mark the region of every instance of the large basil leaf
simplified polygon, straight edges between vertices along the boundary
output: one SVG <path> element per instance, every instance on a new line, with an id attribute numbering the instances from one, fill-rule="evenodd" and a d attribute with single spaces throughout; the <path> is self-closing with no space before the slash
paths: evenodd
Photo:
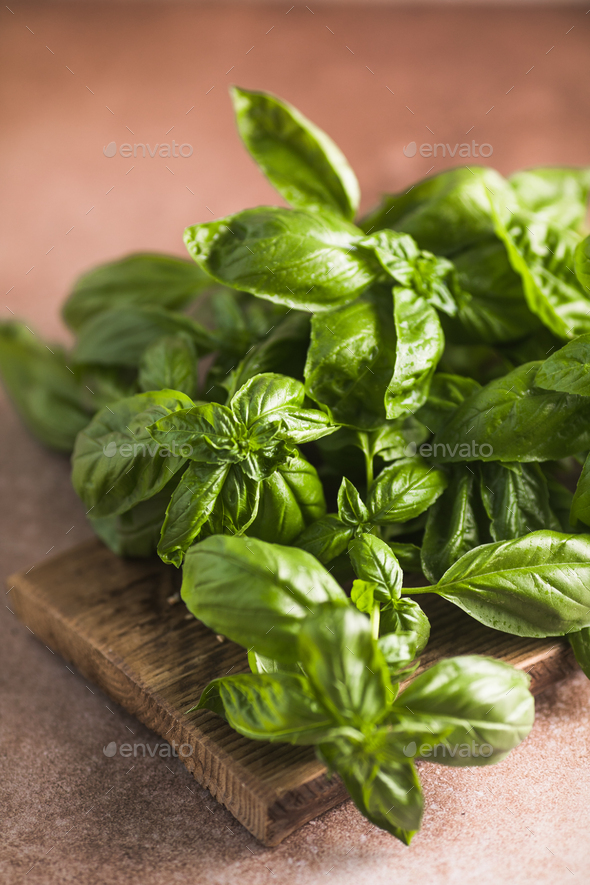
<path id="1" fill-rule="evenodd" d="M 590 170 L 587 166 L 582 168 L 570 167 L 542 167 L 516 172 L 509 177 L 510 183 L 516 193 L 519 202 L 529 210 L 549 221 L 563 227 L 578 229 L 585 220 L 590 186 Z"/>
<path id="2" fill-rule="evenodd" d="M 367 250 L 354 248 L 360 239 L 358 229 L 337 216 L 319 212 L 268 207 L 261 207 L 244 211 L 224 219 L 187 228 L 184 239 L 191 256 L 208 273 L 220 282 L 292 308 L 324 311 L 353 300 L 382 273 L 376 258 Z"/>
<path id="3" fill-rule="evenodd" d="M 327 135 L 292 106 L 267 93 L 248 91 L 234 87 L 231 91 L 239 133 L 246 147 L 268 179 L 290 205 L 305 209 L 327 209 L 352 220 L 358 206 L 360 195 L 357 179 L 341 151 Z"/>
<path id="4" fill-rule="evenodd" d="M 422 721 L 435 732 L 450 727 L 442 743 L 428 742 L 419 748 L 418 754 L 421 758 L 449 766 L 486 765 L 500 761 L 530 733 L 534 719 L 534 700 L 528 688 L 530 677 L 505 662 L 477 656 L 464 656 L 441 661 L 413 680 L 395 702 L 390 720 L 411 726 Z M 414 746 L 403 749 L 411 756 Z"/>
<path id="5" fill-rule="evenodd" d="M 305 370 L 306 390 L 315 401 L 327 407 L 334 420 L 339 423 L 364 429 L 373 429 L 384 423 L 385 417 L 384 395 L 394 373 L 396 335 L 393 315 L 390 289 L 373 287 L 352 303 L 313 318 L 311 328 L 312 332 Z"/>
<path id="6" fill-rule="evenodd" d="M 382 602 L 387 602 L 399 598 L 403 580 L 403 574 L 398 561 L 388 544 L 384 541 L 371 534 L 364 534 L 351 541 L 348 550 L 354 571 L 358 578 L 371 583 L 375 586 L 375 598 Z"/>
<path id="7" fill-rule="evenodd" d="M 394 374 L 385 394 L 385 406 L 388 419 L 395 419 L 409 412 L 413 412 L 426 402 L 433 375 L 444 348 L 444 337 L 437 313 L 424 296 L 417 294 L 414 290 L 398 287 L 394 289 L 394 313 L 397 341 Z"/>
<path id="8" fill-rule="evenodd" d="M 490 530 L 492 538 L 496 541 L 513 539 L 543 528 L 559 530 L 560 525 L 550 506 L 548 489 L 545 477 L 539 465 L 534 463 L 530 464 L 490 462 L 481 466 L 481 494 L 488 515 L 491 521 Z"/>
<path id="9" fill-rule="evenodd" d="M 98 412 L 87 427 L 77 437 L 73 455 L 72 484 L 94 518 L 124 513 L 139 502 L 150 498 L 162 489 L 187 459 L 153 441 L 147 429 L 153 422 L 175 410 L 189 407 L 192 401 L 181 392 L 166 390 L 144 393 L 118 401 Z"/>
<path id="10" fill-rule="evenodd" d="M 590 332 L 578 337 L 547 358 L 537 374 L 535 383 L 538 387 L 586 396 L 590 396 Z"/>
<path id="11" fill-rule="evenodd" d="M 239 674 L 213 680 L 204 691 L 198 704 L 192 709 L 209 709 L 224 716 L 234 730 L 251 739 L 285 742 L 296 744 L 314 744 L 329 738 L 336 729 L 337 724 L 330 715 L 316 700 L 304 676 L 291 673 L 277 672 L 273 673 Z"/>
<path id="12" fill-rule="evenodd" d="M 89 422 L 92 412 L 84 407 L 81 384 L 78 375 L 67 367 L 65 354 L 62 348 L 55 345 L 50 348 L 33 335 L 22 323 L 9 322 L 0 325 L 0 377 L 15 407 L 26 426 L 44 444 L 59 451 L 68 452 L 72 450 L 77 435 Z"/>
<path id="13" fill-rule="evenodd" d="M 494 380 L 468 398 L 456 410 L 444 428 L 435 435 L 433 451 L 436 459 L 443 462 L 482 460 L 525 461 L 557 460 L 590 447 L 590 399 L 559 392 L 547 391 L 535 386 L 535 379 L 542 362 L 532 362 L 521 366 L 501 378 Z"/>
<path id="14" fill-rule="evenodd" d="M 216 535 L 188 549 L 183 570 L 182 597 L 191 612 L 209 627 L 248 648 L 253 647 L 258 653 L 285 663 L 298 661 L 296 640 L 301 630 L 302 621 L 322 603 L 329 602 L 336 606 L 348 606 L 348 599 L 338 584 L 314 557 L 300 549 L 270 544 L 251 538 Z"/>
<path id="15" fill-rule="evenodd" d="M 495 629 L 516 635 L 538 637 L 563 635 L 590 625 L 590 537 L 585 535 L 569 535 L 544 529 L 518 539 L 483 545 L 468 552 L 451 567 L 431 590 L 464 610 L 478 621 Z"/>
<path id="16" fill-rule="evenodd" d="M 296 540 L 296 545 L 311 554 L 321 562 L 325 564 L 346 551 L 349 541 L 353 537 L 355 529 L 353 525 L 344 523 L 337 514 L 327 514 L 308 526 Z"/>
<path id="17" fill-rule="evenodd" d="M 166 389 L 178 390 L 192 398 L 196 396 L 198 384 L 197 355 L 193 339 L 184 332 L 177 335 L 162 337 L 146 349 L 141 358 L 139 366 L 138 384 L 143 391 Z"/>
<path id="18" fill-rule="evenodd" d="M 446 476 L 441 470 L 431 467 L 420 456 L 410 458 L 400 459 L 384 469 L 375 481 L 369 493 L 367 500 L 370 521 L 379 525 L 385 525 L 394 522 L 405 522 L 418 516 L 434 503 L 447 486 Z"/>
<path id="19" fill-rule="evenodd" d="M 99 266 L 88 272 L 78 279 L 71 294 L 63 307 L 62 314 L 65 321 L 76 332 L 97 314 L 115 308 L 130 306 L 144 307 L 150 305 L 172 310 L 181 308 L 199 295 L 203 290 L 212 285 L 212 280 L 198 267 L 191 262 L 167 255 L 146 253 L 131 255 L 117 261 Z"/>
<path id="20" fill-rule="evenodd" d="M 578 663 L 588 678 L 590 678 L 590 627 L 586 627 L 580 631 L 568 634 L 568 638 Z"/>
<path id="21" fill-rule="evenodd" d="M 269 477 L 261 482 L 260 499 L 256 518 L 248 530 L 248 534 L 264 541 L 282 544 L 291 544 L 304 530 L 306 526 L 323 516 L 326 510 L 323 487 L 314 467 L 298 454 L 281 466 Z"/>

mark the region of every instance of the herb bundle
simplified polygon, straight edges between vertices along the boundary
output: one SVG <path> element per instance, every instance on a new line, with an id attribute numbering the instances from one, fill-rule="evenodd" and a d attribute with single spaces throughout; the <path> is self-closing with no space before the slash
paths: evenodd
<path id="1" fill-rule="evenodd" d="M 429 639 L 430 625 L 416 598 L 435 593 L 489 627 L 525 637 L 567 636 L 583 669 L 590 676 L 590 375 L 590 239 L 583 240 L 590 169 L 549 168 L 520 172 L 507 179 L 490 168 L 456 168 L 420 182 L 405 193 L 386 196 L 377 210 L 355 224 L 360 188 L 337 145 L 292 107 L 269 94 L 232 90 L 239 133 L 252 157 L 291 208 L 259 207 L 186 229 L 185 242 L 193 262 L 162 255 L 135 255 L 96 269 L 80 278 L 62 312 L 77 341 L 71 352 L 42 344 L 24 325 L 12 322 L 0 326 L 0 376 L 26 424 L 46 445 L 74 455 L 72 479 L 98 535 L 120 556 L 158 555 L 183 570 L 182 597 L 192 613 L 210 627 L 245 647 L 252 672 L 213 680 L 196 705 L 224 716 L 235 730 L 251 738 L 314 745 L 320 758 L 343 779 L 355 803 L 368 819 L 408 843 L 421 824 L 423 800 L 414 760 L 453 765 L 486 765 L 500 760 L 530 732 L 534 714 L 527 676 L 496 660 L 471 656 L 445 660 L 409 680 Z"/>

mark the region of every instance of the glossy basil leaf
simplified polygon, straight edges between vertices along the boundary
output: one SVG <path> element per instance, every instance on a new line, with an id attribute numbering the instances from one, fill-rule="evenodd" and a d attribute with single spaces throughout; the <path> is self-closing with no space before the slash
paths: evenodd
<path id="1" fill-rule="evenodd" d="M 371 251 L 356 248 L 361 231 L 337 216 L 318 211 L 290 210 L 274 207 L 261 207 L 244 211 L 224 219 L 187 228 L 184 239 L 190 254 L 205 271 L 220 282 L 292 308 L 323 311 L 353 300 L 382 273 Z"/>
<path id="2" fill-rule="evenodd" d="M 427 399 L 432 378 L 444 348 L 444 337 L 437 313 L 424 297 L 412 290 L 398 287 L 394 289 L 394 314 L 397 337 L 397 345 L 394 374 L 385 394 L 385 405 L 388 418 L 394 419 L 419 408 Z"/>
<path id="3" fill-rule="evenodd" d="M 290 443 L 301 444 L 314 441 L 332 434 L 338 429 L 338 425 L 332 424 L 330 418 L 323 412 L 316 409 L 286 409 L 281 415 L 282 430 L 278 434 Z"/>
<path id="4" fill-rule="evenodd" d="M 529 690 L 529 676 L 504 662 L 477 656 L 466 656 L 443 660 L 415 678 L 394 703 L 392 721 L 406 723 L 410 726 L 421 721 L 428 723 L 434 732 L 450 725 L 451 730 L 441 743 L 428 741 L 420 747 L 419 756 L 425 760 L 451 766 L 486 765 L 500 761 L 530 733 L 534 719 L 534 700 Z"/>
<path id="5" fill-rule="evenodd" d="M 325 564 L 346 551 L 349 542 L 355 531 L 354 526 L 346 524 L 335 514 L 327 514 L 308 526 L 295 541 L 297 546 L 311 554 L 321 562 Z"/>
<path id="6" fill-rule="evenodd" d="M 513 539 L 540 529 L 560 530 L 561 526 L 551 509 L 549 501 L 549 493 L 545 476 L 538 464 L 530 464 L 490 462 L 481 466 L 481 492 L 484 505 L 491 522 L 490 527 L 491 537 L 496 541 Z"/>
<path id="7" fill-rule="evenodd" d="M 330 715 L 316 700 L 305 677 L 292 673 L 277 672 L 273 673 L 239 674 L 213 680 L 202 693 L 200 701 L 193 709 L 209 709 L 224 716 L 233 729 L 249 739 L 285 742 L 304 745 L 317 743 L 330 737 L 336 729 L 336 724 Z"/>
<path id="8" fill-rule="evenodd" d="M 231 464 L 221 490 L 220 501 L 222 507 L 224 531 L 241 534 L 247 530 L 255 519 L 258 511 L 261 489 L 261 483 L 259 479 L 253 478 L 245 473 L 242 464 Z"/>
<path id="9" fill-rule="evenodd" d="M 351 590 L 351 600 L 358 610 L 364 613 L 371 614 L 375 607 L 375 591 L 377 588 L 374 583 L 360 579 L 354 579 Z"/>
<path id="10" fill-rule="evenodd" d="M 305 393 L 303 385 L 298 381 L 289 377 L 272 373 L 257 374 L 244 384 L 233 397 L 230 404 L 230 408 L 238 420 L 248 427 L 252 426 L 255 422 L 262 418 L 271 419 L 284 409 L 289 408 L 299 409 L 303 404 Z"/>
<path id="11" fill-rule="evenodd" d="M 430 634 L 430 622 L 418 603 L 414 600 L 404 598 L 393 600 L 381 610 L 380 632 L 383 639 L 389 635 L 401 635 L 408 642 L 410 654 L 408 660 L 411 660 L 423 651 L 428 642 Z M 387 657 L 391 660 L 392 643 L 386 642 L 383 647 L 387 649 Z"/>
<path id="12" fill-rule="evenodd" d="M 541 362 L 532 362 L 521 366 L 499 379 L 492 381 L 467 399 L 458 407 L 446 425 L 434 436 L 433 457 L 443 462 L 482 460 L 525 461 L 557 460 L 590 447 L 590 401 L 586 398 L 559 392 L 542 390 L 534 384 Z"/>
<path id="13" fill-rule="evenodd" d="M 416 414 L 416 418 L 421 422 L 432 432 L 436 433 L 445 425 L 459 405 L 466 399 L 479 390 L 481 386 L 476 380 L 468 377 L 437 372 L 433 376 L 427 400 Z"/>
<path id="14" fill-rule="evenodd" d="M 337 607 L 333 605 L 324 605 L 313 615 L 308 616 L 301 625 L 298 644 L 299 648 L 299 660 L 318 700 L 336 722 L 363 730 L 384 717 L 390 705 L 393 695 L 387 667 L 376 642 L 372 637 L 369 619 L 351 607 Z"/>
<path id="15" fill-rule="evenodd" d="M 158 444 L 180 451 L 192 460 L 213 463 L 229 462 L 234 463 L 242 459 L 243 455 L 242 447 L 244 432 L 240 433 L 240 428 L 237 420 L 230 409 L 217 403 L 191 403 L 189 407 L 181 409 L 155 422 L 148 427 L 148 432 Z"/>
<path id="16" fill-rule="evenodd" d="M 410 458 L 400 459 L 384 469 L 376 479 L 369 493 L 367 500 L 370 522 L 380 525 L 396 522 L 405 522 L 418 516 L 434 503 L 447 486 L 446 476 L 440 469 L 430 467 L 420 456 Z"/>
<path id="17" fill-rule="evenodd" d="M 421 550 L 421 558 L 422 570 L 429 580 L 436 582 L 457 559 L 486 539 L 480 539 L 475 497 L 477 492 L 476 475 L 466 465 L 456 465 L 451 472 L 448 487 L 429 510 Z"/>
<path id="18" fill-rule="evenodd" d="M 68 326 L 76 331 L 98 314 L 115 308 L 152 306 L 172 310 L 180 309 L 194 299 L 205 289 L 212 285 L 212 281 L 201 269 L 190 262 L 170 255 L 142 253 L 130 255 L 117 261 L 101 265 L 86 273 L 78 279 L 70 296 L 63 306 L 62 315 Z"/>
<path id="19" fill-rule="evenodd" d="M 248 651 L 248 663 L 252 673 L 266 673 L 270 674 L 281 673 L 295 673 L 301 676 L 302 672 L 299 663 L 291 664 L 286 664 L 280 663 L 272 659 L 259 654 L 255 650 Z"/>
<path id="20" fill-rule="evenodd" d="M 395 735 L 388 741 L 393 745 L 394 753 L 390 751 L 387 739 L 373 742 L 374 747 L 356 743 L 342 741 L 320 744 L 319 749 L 321 757 L 327 766 L 339 774 L 356 806 L 370 822 L 393 835 L 408 845 L 420 827 L 423 813 L 423 795 L 418 777 L 411 761 L 397 762 L 397 739 Z"/>
<path id="21" fill-rule="evenodd" d="M 150 498 L 162 489 L 185 462 L 185 458 L 154 442 L 147 429 L 153 422 L 175 410 L 189 407 L 192 401 L 179 391 L 166 390 L 139 394 L 114 403 L 98 412 L 87 427 L 77 437 L 72 460 L 72 484 L 93 518 L 121 514 L 140 502 Z"/>
<path id="22" fill-rule="evenodd" d="M 345 477 L 343 477 L 338 494 L 338 514 L 341 521 L 345 524 L 354 527 L 368 522 L 369 516 L 368 510 L 354 485 Z"/>
<path id="23" fill-rule="evenodd" d="M 77 342 L 73 352 L 73 361 L 79 364 L 114 365 L 136 367 L 145 349 L 164 336 L 186 333 L 195 343 L 201 354 L 206 354 L 218 346 L 218 340 L 202 326 L 187 316 L 166 311 L 162 308 L 150 306 L 117 307 L 97 314 L 80 329 Z"/>
<path id="24" fill-rule="evenodd" d="M 356 177 L 341 151 L 329 137 L 291 105 L 267 93 L 249 91 L 235 87 L 231 91 L 239 133 L 246 147 L 268 179 L 290 205 L 305 209 L 328 209 L 348 219 L 352 219 L 358 207 L 360 192 Z"/>
<path id="25" fill-rule="evenodd" d="M 433 590 L 487 626 L 515 635 L 538 637 L 563 635 L 590 626 L 590 537 L 583 535 L 570 535 L 544 530 L 513 540 L 483 545 L 468 552 L 445 573 Z"/>
<path id="26" fill-rule="evenodd" d="M 192 461 L 184 472 L 167 508 L 161 531 L 161 536 L 158 546 L 158 553 L 164 562 L 180 567 L 185 552 L 195 540 L 212 512 L 230 469 L 230 465 L 201 463 Z"/>
<path id="27" fill-rule="evenodd" d="M 590 334 L 584 334 L 567 344 L 559 350 L 548 357 L 538 371 L 535 382 L 538 387 L 550 390 L 555 390 L 585 396 L 590 396 Z M 590 311 L 590 302 L 588 307 Z"/>
<path id="28" fill-rule="evenodd" d="M 383 424 L 385 417 L 384 395 L 394 373 L 396 346 L 396 334 L 393 316 L 390 288 L 373 286 L 352 303 L 312 318 L 311 339 L 305 367 L 306 391 L 315 401 L 328 408 L 334 421 L 363 429 L 373 429 Z"/>
<path id="29" fill-rule="evenodd" d="M 371 534 L 364 534 L 350 542 L 348 550 L 353 568 L 358 578 L 375 585 L 374 596 L 379 602 L 387 602 L 400 596 L 403 579 L 403 573 L 399 563 L 389 545 L 384 541 Z"/>
<path id="30" fill-rule="evenodd" d="M 525 208 L 562 227 L 571 227 L 577 230 L 583 223 L 586 216 L 590 183 L 590 169 L 586 167 L 542 167 L 516 172 L 509 177 L 509 181 L 516 194 L 519 201 Z"/>
<path id="31" fill-rule="evenodd" d="M 92 412 L 83 405 L 82 385 L 77 374 L 67 367 L 65 354 L 62 348 L 52 344 L 51 349 L 30 332 L 23 323 L 9 322 L 0 325 L 0 378 L 11 400 L 27 428 L 44 444 L 59 451 L 68 452 L 72 450 L 77 435 L 89 422 Z"/>
<path id="32" fill-rule="evenodd" d="M 260 490 L 260 499 L 256 518 L 248 530 L 249 535 L 265 541 L 282 544 L 291 544 L 299 537 L 306 527 L 325 515 L 326 509 L 323 487 L 315 468 L 300 455 L 298 454 L 281 466 L 269 477 L 262 482 Z"/>
<path id="33" fill-rule="evenodd" d="M 568 638 L 575 655 L 576 659 L 586 676 L 590 677 L 590 627 L 585 627 L 583 630 L 568 634 Z"/>
<path id="34" fill-rule="evenodd" d="M 192 398 L 196 397 L 198 385 L 197 354 L 194 342 L 185 332 L 174 336 L 166 336 L 156 341 L 144 351 L 139 366 L 138 384 L 142 391 L 166 389 L 178 390 Z"/>
<path id="35" fill-rule="evenodd" d="M 575 526 L 579 520 L 589 527 L 590 523 L 590 455 L 585 460 L 581 475 L 578 480 L 574 496 L 571 503 L 570 520 Z"/>
<path id="36" fill-rule="evenodd" d="M 258 653 L 286 663 L 298 661 L 297 640 L 303 620 L 325 602 L 338 606 L 349 606 L 348 599 L 338 584 L 314 557 L 300 549 L 270 544 L 248 537 L 232 537 L 218 535 L 207 539 L 189 549 L 186 556 L 183 571 L 182 597 L 190 611 L 212 629 L 249 649 L 253 647 Z"/>

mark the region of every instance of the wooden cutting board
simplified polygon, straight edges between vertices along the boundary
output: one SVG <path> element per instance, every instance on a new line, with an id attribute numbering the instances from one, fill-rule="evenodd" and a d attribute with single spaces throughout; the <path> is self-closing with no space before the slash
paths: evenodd
<path id="1" fill-rule="evenodd" d="M 329 780 L 312 749 L 250 741 L 235 733 L 221 718 L 205 710 L 185 715 L 211 678 L 248 671 L 244 649 L 216 635 L 189 614 L 177 598 L 181 573 L 157 560 L 122 561 L 97 540 L 91 540 L 9 579 L 12 604 L 17 615 L 40 640 L 78 668 L 80 672 L 165 740 L 194 748 L 182 761 L 204 787 L 267 847 L 277 844 L 293 831 L 346 798 L 347 792 L 337 776 Z M 533 640 L 510 636 L 484 627 L 441 599 L 420 597 L 432 623 L 432 639 L 422 657 L 421 670 L 443 657 L 476 653 L 500 658 L 530 673 L 532 692 L 539 693 L 577 666 L 568 645 L 559 639 Z"/>

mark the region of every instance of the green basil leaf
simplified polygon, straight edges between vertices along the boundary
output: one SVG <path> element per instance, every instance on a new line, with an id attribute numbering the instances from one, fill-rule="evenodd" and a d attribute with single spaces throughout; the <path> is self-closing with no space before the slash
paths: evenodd
<path id="1" fill-rule="evenodd" d="M 585 396 L 590 396 L 590 334 L 584 334 L 567 344 L 555 353 L 548 357 L 538 371 L 535 382 L 537 386 L 545 389 L 554 390 Z"/>
<path id="2" fill-rule="evenodd" d="M 354 579 L 351 590 L 351 600 L 358 610 L 364 613 L 371 614 L 375 606 L 375 591 L 377 587 L 374 583 L 360 579 Z"/>
<path id="3" fill-rule="evenodd" d="M 308 525 L 325 515 L 326 508 L 323 487 L 314 467 L 298 454 L 262 482 L 260 492 L 260 500 L 256 518 L 248 530 L 249 535 L 265 541 L 282 544 L 292 544 Z"/>
<path id="4" fill-rule="evenodd" d="M 285 742 L 303 745 L 317 743 L 330 737 L 336 731 L 336 724 L 327 712 L 316 700 L 304 676 L 291 673 L 275 672 L 227 676 L 213 680 L 204 691 L 198 704 L 192 709 L 209 709 L 217 713 L 221 712 L 232 728 L 250 739 Z"/>
<path id="5" fill-rule="evenodd" d="M 577 245 L 574 257 L 576 277 L 587 297 L 590 290 L 590 237 L 587 237 Z"/>
<path id="6" fill-rule="evenodd" d="M 191 460 L 213 463 L 228 462 L 236 462 L 244 456 L 239 447 L 240 438 L 239 424 L 230 409 L 217 403 L 197 403 L 188 408 L 179 410 L 155 422 L 148 427 L 149 434 L 158 443 L 175 451 L 180 450 Z"/>
<path id="7" fill-rule="evenodd" d="M 394 375 L 385 395 L 385 405 L 388 418 L 395 419 L 422 406 L 427 399 L 432 378 L 444 348 L 444 337 L 437 313 L 424 297 L 412 290 L 395 287 L 394 292 L 394 314 L 397 337 L 397 346 Z"/>
<path id="8" fill-rule="evenodd" d="M 428 512 L 421 552 L 422 570 L 428 579 L 435 582 L 440 579 L 450 566 L 465 553 L 477 546 L 481 541 L 476 510 L 475 493 L 475 474 L 465 465 L 457 465 L 451 473 L 449 485 Z"/>
<path id="9" fill-rule="evenodd" d="M 66 364 L 66 357 L 62 348 L 52 344 L 51 349 L 30 332 L 24 324 L 9 322 L 0 325 L 0 376 L 4 386 L 21 418 L 29 430 L 44 444 L 59 451 L 68 452 L 72 450 L 77 434 L 89 423 L 90 411 L 84 408 L 79 378 Z"/>
<path id="10" fill-rule="evenodd" d="M 303 620 L 322 603 L 328 602 L 335 606 L 349 606 L 348 599 L 338 584 L 314 557 L 300 549 L 270 544 L 251 538 L 216 535 L 188 549 L 183 570 L 182 597 L 190 611 L 212 629 L 248 648 L 254 647 L 258 653 L 286 663 L 298 661 L 297 640 Z"/>
<path id="11" fill-rule="evenodd" d="M 296 540 L 296 546 L 311 554 L 321 562 L 325 564 L 346 551 L 348 544 L 354 533 L 354 527 L 346 524 L 335 514 L 327 514 L 309 525 Z"/>
<path id="12" fill-rule="evenodd" d="M 220 282 L 292 308 L 324 311 L 353 300 L 382 273 L 377 261 L 369 251 L 355 248 L 361 231 L 344 220 L 326 213 L 260 206 L 217 221 L 186 228 L 184 240 L 191 256 L 209 274 Z"/>
<path id="13" fill-rule="evenodd" d="M 577 524 L 578 520 L 586 525 L 590 525 L 590 454 L 586 459 L 583 466 L 582 472 L 578 480 L 574 496 L 571 502 L 570 519 L 571 523 Z"/>
<path id="14" fill-rule="evenodd" d="M 87 427 L 77 437 L 72 460 L 72 482 L 77 493 L 92 513 L 93 518 L 124 513 L 136 504 L 152 497 L 166 485 L 187 459 L 175 454 L 153 441 L 147 429 L 155 420 L 176 410 L 189 407 L 192 401 L 179 391 L 165 390 L 144 393 L 118 401 L 98 412 Z"/>
<path id="15" fill-rule="evenodd" d="M 385 525 L 394 522 L 405 522 L 416 517 L 429 508 L 442 493 L 447 485 L 446 476 L 441 470 L 431 467 L 421 457 L 417 456 L 412 458 L 400 459 L 384 469 L 377 478 L 370 490 L 367 501 L 370 522 L 380 525 Z"/>
<path id="16" fill-rule="evenodd" d="M 481 466 L 481 492 L 484 505 L 491 521 L 490 530 L 492 538 L 496 541 L 513 539 L 540 529 L 560 530 L 560 525 L 550 506 L 548 489 L 545 477 L 539 465 L 534 463 L 530 464 L 490 462 Z"/>
<path id="17" fill-rule="evenodd" d="M 584 629 L 568 635 L 568 638 L 575 655 L 576 659 L 586 676 L 590 677 L 590 627 L 585 627 Z"/>
<path id="18" fill-rule="evenodd" d="M 541 362 L 532 362 L 521 366 L 499 379 L 492 381 L 464 401 L 456 410 L 446 425 L 434 438 L 433 454 L 438 461 L 445 462 L 481 460 L 524 461 L 558 460 L 590 446 L 590 401 L 583 397 L 536 388 L 535 381 Z"/>
<path id="19" fill-rule="evenodd" d="M 173 256 L 147 253 L 130 255 L 117 261 L 96 267 L 79 278 L 63 308 L 62 315 L 68 326 L 76 331 L 97 315 L 113 308 L 154 306 L 172 310 L 180 309 L 194 299 L 205 289 L 212 285 L 212 281 L 201 269 L 190 262 Z"/>
<path id="20" fill-rule="evenodd" d="M 408 726 L 421 721 L 428 723 L 434 732 L 450 725 L 451 729 L 441 744 L 432 740 L 420 746 L 419 757 L 449 766 L 486 765 L 500 761 L 530 733 L 534 719 L 534 700 L 528 688 L 530 677 L 505 662 L 477 656 L 467 656 L 442 660 L 413 680 L 395 702 L 391 721 L 404 723 Z M 407 747 L 408 755 L 413 755 L 414 747 Z"/>
<path id="21" fill-rule="evenodd" d="M 372 287 L 353 302 L 328 313 L 313 317 L 311 327 L 311 339 L 305 367 L 306 391 L 315 401 L 327 407 L 335 422 L 365 429 L 373 429 L 384 423 L 385 415 L 384 395 L 394 373 L 396 335 L 389 288 Z"/>
<path id="22" fill-rule="evenodd" d="M 410 645 L 409 661 L 422 652 L 427 645 L 430 635 L 430 622 L 418 603 L 414 600 L 403 598 L 394 600 L 382 608 L 381 612 L 380 631 L 384 640 L 386 636 L 395 634 L 406 637 Z M 391 643 L 387 645 L 389 660 L 391 657 Z"/>
<path id="23" fill-rule="evenodd" d="M 516 172 L 509 177 L 509 182 L 515 191 L 520 203 L 529 210 L 562 227 L 570 227 L 577 229 L 585 221 L 590 185 L 590 170 L 587 166 L 582 168 L 568 167 L 542 167 Z"/>
<path id="24" fill-rule="evenodd" d="M 358 207 L 360 193 L 357 179 L 341 151 L 329 137 L 291 105 L 267 93 L 249 91 L 234 87 L 231 91 L 239 133 L 246 147 L 268 179 L 289 204 L 297 208 L 328 209 L 351 220 Z"/>
<path id="25" fill-rule="evenodd" d="M 432 432 L 438 432 L 448 421 L 457 407 L 472 395 L 481 389 L 481 385 L 474 379 L 462 376 L 436 372 L 433 376 L 427 400 L 416 414 L 416 418 L 421 422 Z"/>
<path id="26" fill-rule="evenodd" d="M 280 434 L 288 443 L 299 444 L 311 442 L 332 434 L 337 430 L 338 426 L 331 423 L 330 419 L 325 413 L 315 409 L 287 409 L 280 414 L 282 427 Z"/>
<path id="27" fill-rule="evenodd" d="M 186 333 L 196 344 L 201 354 L 206 354 L 218 346 L 218 340 L 203 327 L 188 317 L 170 312 L 158 307 L 148 306 L 136 306 L 116 308 L 96 314 L 80 329 L 77 343 L 73 352 L 73 362 L 81 364 L 113 365 L 137 367 L 145 349 L 164 336 Z"/>
<path id="28" fill-rule="evenodd" d="M 303 405 L 305 393 L 303 385 L 298 381 L 290 377 L 271 373 L 258 374 L 245 383 L 232 398 L 230 407 L 238 420 L 248 427 L 252 427 L 255 422 L 263 418 L 271 419 L 284 409 L 289 407 L 297 409 Z"/>
<path id="29" fill-rule="evenodd" d="M 224 529 L 234 533 L 243 533 L 252 523 L 257 515 L 260 497 L 261 483 L 259 479 L 253 478 L 246 473 L 240 464 L 232 464 L 224 481 L 220 496 L 223 508 L 223 519 Z"/>
<path id="30" fill-rule="evenodd" d="M 392 682 L 398 683 L 409 678 L 418 667 L 419 662 L 414 660 L 416 656 L 416 635 L 411 632 L 392 632 L 380 636 L 378 642 L 379 647 L 386 661 Z"/>
<path id="31" fill-rule="evenodd" d="M 364 534 L 350 542 L 348 550 L 355 574 L 364 581 L 371 582 L 375 585 L 375 598 L 382 602 L 387 602 L 391 599 L 396 599 L 400 596 L 403 579 L 403 574 L 400 565 L 390 547 L 386 542 L 370 534 Z"/>
<path id="32" fill-rule="evenodd" d="M 368 522 L 369 514 L 367 509 L 354 485 L 345 477 L 343 477 L 338 493 L 338 514 L 341 521 L 345 524 L 354 527 Z"/>
<path id="33" fill-rule="evenodd" d="M 590 624 L 590 536 L 570 535 L 544 530 L 513 540 L 498 542 L 477 547 L 464 555 L 443 576 L 433 590 L 487 626 L 515 635 L 536 637 L 557 636 L 582 629 Z"/>
<path id="34" fill-rule="evenodd" d="M 321 704 L 339 724 L 363 730 L 384 718 L 394 697 L 386 664 L 376 642 L 372 637 L 369 619 L 350 606 L 340 607 L 326 604 L 313 615 L 308 616 L 301 625 L 299 636 L 299 660 L 309 680 L 312 690 Z"/>
<path id="35" fill-rule="evenodd" d="M 192 339 L 185 333 L 172 336 L 166 336 L 158 340 L 147 348 L 142 355 L 139 366 L 138 383 L 142 391 L 166 389 L 179 390 L 193 399 L 196 395 L 198 386 L 197 353 Z"/>

